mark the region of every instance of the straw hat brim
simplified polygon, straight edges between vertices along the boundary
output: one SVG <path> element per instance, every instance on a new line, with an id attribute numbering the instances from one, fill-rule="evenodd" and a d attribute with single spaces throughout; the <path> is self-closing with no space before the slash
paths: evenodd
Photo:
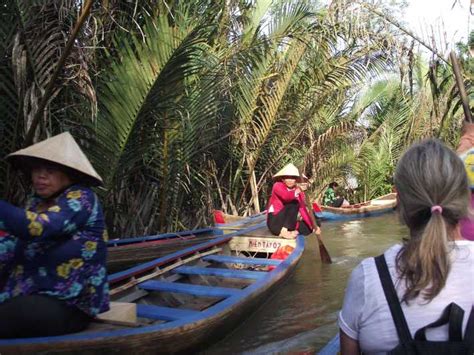
<path id="1" fill-rule="evenodd" d="M 290 163 L 291 164 L 288 164 L 284 167 L 278 172 L 274 175 L 273 176 L 273 180 L 280 179 L 286 177 L 293 177 L 297 179 L 298 180 L 302 179 L 301 178 L 299 171 L 297 167 Z"/>
<path id="2" fill-rule="evenodd" d="M 36 162 L 45 161 L 59 165 L 71 170 L 75 176 L 79 178 L 80 182 L 94 186 L 103 185 L 103 180 L 95 170 L 72 136 L 68 131 L 35 144 L 31 146 L 17 151 L 8 155 L 7 160 L 12 163 L 15 167 L 23 170 L 30 171 L 32 165 Z"/>

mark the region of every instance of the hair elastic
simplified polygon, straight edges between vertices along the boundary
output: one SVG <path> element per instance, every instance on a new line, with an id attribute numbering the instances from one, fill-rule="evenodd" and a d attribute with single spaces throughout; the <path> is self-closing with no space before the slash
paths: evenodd
<path id="1" fill-rule="evenodd" d="M 431 208 L 432 215 L 433 213 L 437 213 L 442 214 L 443 209 L 442 208 L 440 205 L 433 205 Z"/>

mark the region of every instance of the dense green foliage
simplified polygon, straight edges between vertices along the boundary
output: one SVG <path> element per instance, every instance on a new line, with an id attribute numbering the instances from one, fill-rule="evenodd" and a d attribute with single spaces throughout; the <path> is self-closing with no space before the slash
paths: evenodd
<path id="1" fill-rule="evenodd" d="M 147 234 L 208 224 L 213 207 L 240 214 L 264 208 L 274 172 L 291 160 L 315 180 L 311 192 L 315 198 L 331 180 L 347 185 L 347 180 L 356 179 L 359 186 L 353 198 L 358 201 L 389 192 L 395 164 L 406 147 L 419 138 L 437 136 L 452 145 L 457 141 L 462 112 L 450 66 L 440 58 L 434 57 L 428 64 L 415 52 L 412 40 L 374 12 L 372 5 L 356 6 L 352 1 L 336 0 L 325 6 L 306 0 L 279 1 L 262 0 L 122 1 L 118 0 L 96 1 L 77 36 L 72 38 L 72 29 L 82 9 L 75 0 L 0 0 L 0 155 L 5 155 L 24 146 L 27 133 L 34 133 L 34 142 L 69 129 L 78 140 L 105 181 L 105 186 L 98 191 L 103 201 L 110 230 L 114 236 Z M 0 194 L 18 204 L 29 187 L 5 162 L 0 161 Z M 466 47 L 459 46 L 469 91 L 473 65 Z M 54 83 L 49 82 L 71 37 L 74 44 Z M 38 127 L 30 128 L 34 116 L 41 118 Z M 53 84 L 52 94 L 45 98 L 46 87 Z M 46 110 L 38 110 L 42 102 L 46 103 Z"/>

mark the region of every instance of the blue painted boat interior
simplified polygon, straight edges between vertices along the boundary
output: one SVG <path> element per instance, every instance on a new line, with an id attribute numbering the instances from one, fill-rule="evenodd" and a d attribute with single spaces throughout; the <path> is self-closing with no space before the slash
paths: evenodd
<path id="1" fill-rule="evenodd" d="M 241 293 L 241 289 L 239 289 L 211 286 L 196 285 L 192 284 L 175 282 L 158 281 L 154 280 L 149 280 L 151 281 L 146 281 L 138 285 L 139 288 L 148 291 L 157 291 L 179 293 L 184 293 L 191 294 L 196 296 L 209 297 L 230 297 Z"/>
<path id="2" fill-rule="evenodd" d="M 213 240 L 198 244 L 192 246 L 145 263 L 143 263 L 134 267 L 115 273 L 108 276 L 109 283 L 112 283 L 118 279 L 125 277 L 131 274 L 142 272 L 157 265 L 161 263 L 165 263 L 180 257 L 184 255 L 192 253 L 199 250 L 205 249 L 210 246 L 220 243 L 224 243 L 229 240 L 233 237 L 239 235 L 248 233 L 256 230 L 266 225 L 266 222 L 262 222 L 258 224 L 232 233 L 224 235 Z"/>
<path id="3" fill-rule="evenodd" d="M 221 255 L 209 255 L 202 258 L 212 263 L 208 267 L 180 266 L 173 270 L 174 274 L 213 275 L 235 278 L 250 279 L 254 282 L 241 289 L 237 288 L 206 286 L 186 283 L 151 280 L 145 281 L 137 285 L 142 289 L 184 293 L 206 297 L 217 297 L 222 299 L 213 305 L 201 311 L 144 304 L 137 304 L 137 317 L 167 321 L 163 323 L 114 330 L 71 334 L 59 336 L 17 339 L 0 339 L 0 346 L 8 346 L 26 344 L 40 344 L 44 343 L 53 344 L 59 342 L 88 340 L 135 335 L 172 329 L 217 316 L 228 309 L 246 301 L 250 297 L 260 294 L 272 284 L 282 279 L 287 273 L 289 267 L 297 263 L 304 251 L 305 241 L 304 237 L 299 235 L 296 240 L 296 246 L 292 253 L 284 260 L 263 259 L 259 261 L 253 261 L 256 259 L 237 257 L 228 257 Z M 109 276 L 109 282 L 147 269 L 157 263 L 175 260 L 180 257 L 221 243 L 225 243 L 235 236 L 248 233 L 261 227 L 265 222 L 258 225 L 217 238 L 215 240 L 199 244 L 175 253 L 118 273 Z M 237 263 L 251 265 L 269 265 L 276 266 L 272 271 L 239 270 L 212 268 L 213 263 Z"/>

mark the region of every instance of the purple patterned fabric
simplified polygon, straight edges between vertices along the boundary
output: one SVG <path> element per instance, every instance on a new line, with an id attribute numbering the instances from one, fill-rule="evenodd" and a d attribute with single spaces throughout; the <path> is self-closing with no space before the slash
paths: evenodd
<path id="1" fill-rule="evenodd" d="M 77 185 L 73 185 L 60 194 L 53 202 L 46 205 L 46 201 L 36 196 L 30 199 L 26 209 L 16 207 L 4 201 L 0 201 L 0 228 L 8 232 L 8 236 L 0 237 L 0 303 L 18 295 L 41 294 L 56 297 L 92 316 L 109 309 L 109 300 L 106 265 L 107 235 L 102 209 L 95 193 L 90 189 Z"/>

